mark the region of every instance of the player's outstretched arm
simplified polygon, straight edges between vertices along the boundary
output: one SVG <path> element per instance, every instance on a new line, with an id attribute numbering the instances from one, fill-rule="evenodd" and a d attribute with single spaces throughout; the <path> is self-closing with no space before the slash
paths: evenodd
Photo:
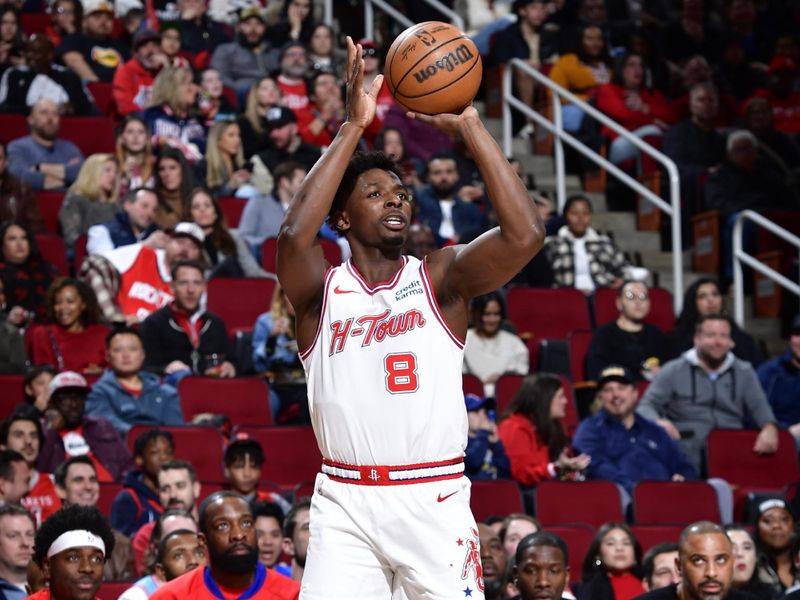
<path id="1" fill-rule="evenodd" d="M 415 113 L 414 117 L 460 137 L 473 156 L 484 181 L 487 194 L 492 203 L 499 225 L 468 244 L 436 253 L 429 258 L 431 274 L 437 287 L 437 295 L 440 299 L 455 296 L 468 300 L 478 295 L 492 291 L 504 285 L 525 266 L 542 247 L 545 236 L 545 229 L 534 204 L 522 182 L 513 170 L 500 148 L 484 126 L 475 108 L 469 105 L 460 115 L 446 114 L 430 116 Z"/>
<path id="2" fill-rule="evenodd" d="M 305 347 L 311 342 L 316 330 L 318 313 L 322 297 L 326 264 L 316 236 L 329 213 L 333 200 L 349 161 L 357 147 L 364 130 L 374 119 L 376 100 L 383 78 L 378 75 L 367 93 L 363 88 L 364 61 L 361 54 L 362 48 L 347 37 L 348 56 L 346 78 L 347 90 L 347 119 L 340 129 L 329 148 L 310 171 L 291 203 L 282 225 L 278 240 L 277 268 L 279 281 L 296 312 L 298 327 L 297 335 L 300 346 Z"/>

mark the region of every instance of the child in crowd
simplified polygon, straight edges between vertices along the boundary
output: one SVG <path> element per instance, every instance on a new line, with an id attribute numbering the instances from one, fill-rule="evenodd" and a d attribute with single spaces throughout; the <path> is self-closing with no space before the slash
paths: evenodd
<path id="1" fill-rule="evenodd" d="M 465 474 L 471 479 L 487 479 L 510 478 L 510 464 L 503 445 L 498 436 L 492 401 L 473 394 L 465 394 L 465 401 L 468 414 L 468 442 L 465 454 Z"/>
<path id="2" fill-rule="evenodd" d="M 289 503 L 278 493 L 257 489 L 261 480 L 262 467 L 265 461 L 264 453 L 261 445 L 257 440 L 250 438 L 245 434 L 237 434 L 234 439 L 227 447 L 224 455 L 225 475 L 231 490 L 240 494 L 249 502 L 272 502 L 278 504 L 285 513 L 290 509 Z"/>

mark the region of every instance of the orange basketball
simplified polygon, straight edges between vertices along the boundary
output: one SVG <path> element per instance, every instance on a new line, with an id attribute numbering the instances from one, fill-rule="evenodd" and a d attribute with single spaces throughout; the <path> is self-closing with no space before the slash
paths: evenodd
<path id="1" fill-rule="evenodd" d="M 482 76 L 482 65 L 479 53 L 474 43 L 461 31 L 452 25 L 442 22 L 430 21 L 411 26 L 398 36 L 388 51 L 384 72 L 385 80 L 390 91 L 396 101 L 409 110 L 426 114 L 458 113 L 470 103 L 478 91 Z"/>

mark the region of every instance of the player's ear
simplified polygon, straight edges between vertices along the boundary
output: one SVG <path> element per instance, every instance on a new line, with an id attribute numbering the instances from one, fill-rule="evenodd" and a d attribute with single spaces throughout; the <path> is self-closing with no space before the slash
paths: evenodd
<path id="1" fill-rule="evenodd" d="M 294 557 L 294 545 L 291 539 L 285 536 L 282 541 L 282 552 L 290 556 Z"/>
<path id="2" fill-rule="evenodd" d="M 350 225 L 349 217 L 345 210 L 341 210 L 334 213 L 333 223 L 334 223 L 338 231 L 343 233 L 349 231 Z"/>

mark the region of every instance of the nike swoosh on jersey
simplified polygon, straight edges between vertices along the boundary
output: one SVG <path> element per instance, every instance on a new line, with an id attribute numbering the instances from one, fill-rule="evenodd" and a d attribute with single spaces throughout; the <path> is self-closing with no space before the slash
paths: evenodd
<path id="1" fill-rule="evenodd" d="M 345 290 L 341 289 L 338 285 L 334 288 L 334 293 L 336 294 L 340 294 L 359 293 L 355 290 Z"/>
<path id="2" fill-rule="evenodd" d="M 437 502 L 441 503 L 455 494 L 460 490 L 457 490 L 453 492 L 444 496 L 440 495 L 442 494 L 440 493 L 437 498 Z"/>

